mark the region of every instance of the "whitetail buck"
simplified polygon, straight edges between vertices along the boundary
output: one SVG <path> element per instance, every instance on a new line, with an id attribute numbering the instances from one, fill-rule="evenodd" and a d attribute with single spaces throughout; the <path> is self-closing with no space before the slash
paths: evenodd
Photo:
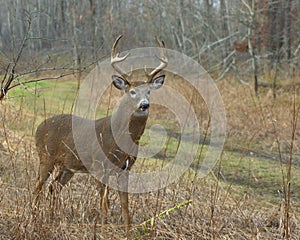
<path id="1" fill-rule="evenodd" d="M 93 121 L 72 115 L 64 114 L 48 118 L 39 125 L 36 132 L 36 144 L 38 153 L 40 160 L 38 177 L 34 194 L 35 197 L 34 204 L 37 204 L 39 195 L 43 185 L 55 168 L 60 170 L 55 180 L 61 188 L 69 181 L 76 172 L 83 172 L 88 173 L 87 167 L 83 163 L 78 154 L 74 141 L 74 133 L 72 133 L 72 124 L 76 123 L 76 136 L 81 137 L 85 146 L 87 153 L 85 158 L 89 158 L 92 163 L 96 160 L 99 162 L 99 156 L 95 156 L 97 152 L 93 143 L 89 142 L 89 127 L 92 126 L 97 135 L 97 139 L 98 149 L 100 145 L 103 152 L 108 160 L 100 159 L 102 168 L 102 174 L 101 178 L 106 180 L 99 182 L 101 199 L 102 221 L 102 226 L 106 223 L 108 206 L 108 194 L 107 179 L 109 175 L 125 173 L 130 170 L 136 159 L 138 150 L 138 143 L 144 131 L 148 116 L 150 91 L 161 87 L 164 82 L 165 75 L 156 76 L 167 66 L 168 61 L 164 43 L 159 43 L 160 51 L 160 63 L 158 67 L 153 70 L 148 74 L 145 69 L 145 79 L 141 81 L 131 82 L 134 71 L 130 74 L 128 74 L 120 68 L 117 64 L 125 60 L 128 55 L 120 57 L 116 49 L 122 34 L 116 40 L 112 47 L 111 60 L 111 65 L 120 75 L 112 75 L 112 84 L 118 89 L 125 92 L 121 102 L 116 111 L 110 116 Z M 131 221 L 130 220 L 128 204 L 128 192 L 119 190 L 122 212 L 127 232 L 130 228 Z M 126 148 L 131 150 L 126 151 L 118 145 L 113 133 L 113 126 L 118 126 L 118 132 L 130 137 L 129 146 Z M 114 169 L 106 169 L 107 163 L 113 164 Z M 128 182 L 128 176 L 122 180 L 122 184 Z"/>

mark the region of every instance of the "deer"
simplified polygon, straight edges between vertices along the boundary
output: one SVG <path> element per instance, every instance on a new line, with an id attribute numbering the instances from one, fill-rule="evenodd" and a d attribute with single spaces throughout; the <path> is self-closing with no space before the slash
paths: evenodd
<path id="1" fill-rule="evenodd" d="M 39 158 L 39 164 L 38 175 L 34 192 L 34 206 L 38 204 L 41 191 L 44 184 L 55 169 L 58 169 L 58 173 L 54 180 L 58 187 L 59 192 L 75 173 L 89 173 L 87 168 L 80 158 L 75 145 L 74 136 L 72 132 L 72 124 L 76 123 L 76 136 L 83 139 L 87 149 L 86 158 L 89 158 L 92 164 L 97 160 L 102 167 L 102 173 L 101 180 L 97 179 L 100 196 L 100 207 L 102 215 L 101 224 L 103 227 L 107 222 L 107 214 L 109 206 L 108 201 L 108 189 L 107 178 L 112 175 L 123 173 L 122 185 L 128 183 L 128 173 L 137 159 L 139 141 L 144 132 L 149 113 L 150 103 L 150 92 L 163 86 L 165 78 L 165 74 L 159 74 L 166 68 L 168 63 L 167 52 L 163 41 L 158 41 L 160 52 L 160 64 L 150 72 L 145 67 L 143 80 L 131 81 L 135 72 L 133 71 L 129 74 L 117 65 L 126 60 L 128 54 L 120 58 L 120 52 L 117 51 L 117 47 L 122 35 L 120 35 L 115 41 L 112 47 L 111 54 L 111 66 L 119 75 L 112 75 L 112 83 L 115 88 L 123 92 L 122 100 L 116 110 L 112 115 L 100 119 L 92 120 L 70 114 L 64 114 L 58 115 L 45 119 L 37 128 L 35 136 L 37 150 Z M 123 190 L 118 190 L 121 206 L 122 215 L 126 232 L 128 233 L 131 227 L 131 221 L 129 212 L 128 195 L 128 191 Z M 107 160 L 95 158 L 97 151 L 93 147 L 89 147 L 87 126 L 92 126 L 97 135 L 97 143 L 101 148 Z M 118 126 L 117 132 L 122 134 L 123 139 L 129 139 L 127 147 L 128 151 L 118 145 L 113 132 L 113 126 Z M 49 191 L 53 192 L 53 184 L 50 184 Z M 106 166 L 114 166 L 113 169 Z"/>

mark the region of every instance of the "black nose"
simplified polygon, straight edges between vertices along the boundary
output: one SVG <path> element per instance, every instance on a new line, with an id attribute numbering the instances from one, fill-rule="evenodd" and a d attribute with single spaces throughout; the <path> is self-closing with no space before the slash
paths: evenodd
<path id="1" fill-rule="evenodd" d="M 143 110 L 144 110 L 148 109 L 150 105 L 149 104 L 148 102 L 142 102 L 140 105 L 140 109 Z"/>

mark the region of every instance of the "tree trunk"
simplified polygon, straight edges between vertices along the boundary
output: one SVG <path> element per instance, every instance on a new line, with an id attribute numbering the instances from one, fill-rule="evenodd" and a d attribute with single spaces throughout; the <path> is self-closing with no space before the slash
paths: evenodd
<path id="1" fill-rule="evenodd" d="M 80 71 L 81 60 L 79 50 L 79 46 L 77 30 L 76 17 L 76 1 L 72 1 L 71 9 L 72 21 L 73 42 L 73 55 L 75 67 L 74 67 L 77 72 L 76 75 L 78 85 L 77 86 L 78 90 L 80 88 L 81 70 Z"/>
<path id="2" fill-rule="evenodd" d="M 94 0 L 89 0 L 90 4 L 90 13 L 91 28 L 90 30 L 91 34 L 92 50 L 93 58 L 95 59 L 97 58 L 96 53 L 96 16 L 97 2 Z"/>
<path id="3" fill-rule="evenodd" d="M 271 56 L 270 69 L 272 69 L 276 58 L 278 33 L 277 32 L 277 19 L 278 5 L 277 0 L 272 0 L 270 1 L 269 10 L 269 17 L 270 21 L 269 30 L 269 49 L 272 54 Z"/>
<path id="4" fill-rule="evenodd" d="M 226 2 L 225 0 L 220 0 L 220 8 L 221 16 L 223 20 L 222 25 L 222 38 L 229 36 L 228 20 L 227 20 L 228 18 Z M 224 52 L 223 59 L 225 59 L 228 54 L 227 44 L 225 44 L 224 47 Z"/>
<path id="5" fill-rule="evenodd" d="M 291 47 L 292 43 L 291 34 L 292 16 L 291 10 L 292 2 L 294 0 L 287 0 L 286 13 L 286 28 L 285 26 L 286 32 L 286 37 L 287 55 L 287 59 L 290 60 L 291 58 Z"/>

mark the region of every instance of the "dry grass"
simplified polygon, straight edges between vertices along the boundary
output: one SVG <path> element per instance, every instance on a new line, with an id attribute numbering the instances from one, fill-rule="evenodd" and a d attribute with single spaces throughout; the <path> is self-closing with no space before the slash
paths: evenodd
<path id="1" fill-rule="evenodd" d="M 300 99 L 298 94 L 294 92 L 292 83 L 286 91 L 279 92 L 279 96 L 275 99 L 272 98 L 271 90 L 262 91 L 259 98 L 255 97 L 251 87 L 240 85 L 235 85 L 234 88 L 225 86 L 225 82 L 222 82 L 220 89 L 224 99 L 228 120 L 229 144 L 237 144 L 242 146 L 235 146 L 238 148 L 244 147 L 250 144 L 253 150 L 264 151 L 267 153 L 278 153 L 277 148 L 278 148 L 275 137 L 277 136 L 283 145 L 290 141 L 292 134 L 291 122 L 293 117 L 293 98 L 295 97 L 296 106 L 299 106 Z M 300 132 L 298 130 L 297 133 L 296 146 L 300 146 L 299 141 Z M 294 152 L 295 154 L 299 152 L 299 148 Z"/>
<path id="2" fill-rule="evenodd" d="M 276 171 L 286 177 L 286 165 L 284 161 L 288 161 L 292 133 L 291 126 L 293 115 L 293 97 L 292 91 L 279 92 L 277 100 L 272 100 L 267 93 L 261 93 L 261 99 L 256 99 L 249 88 L 226 81 L 219 85 L 226 109 L 228 121 L 228 138 L 223 156 L 212 174 L 203 179 L 195 178 L 195 173 L 192 168 L 178 181 L 159 191 L 145 194 L 130 194 L 130 203 L 134 226 L 129 239 L 281 239 L 285 237 L 286 211 L 289 210 L 289 239 L 297 239 L 300 234 L 299 179 L 299 175 L 293 175 L 293 171 L 299 174 L 299 127 L 297 127 L 293 153 L 292 172 L 293 192 L 288 210 L 283 193 L 285 181 L 280 181 L 278 188 L 281 193 L 270 197 L 263 194 L 269 190 L 262 185 L 258 195 L 251 182 L 243 183 L 235 180 L 239 178 L 252 179 L 254 168 L 249 164 L 247 171 L 242 167 L 241 161 L 248 161 L 249 154 L 256 154 L 261 167 L 265 161 L 273 161 L 277 169 L 269 169 L 270 173 Z M 101 217 L 99 196 L 92 177 L 77 174 L 58 196 L 50 197 L 45 189 L 40 205 L 37 209 L 32 209 L 32 193 L 37 175 L 38 159 L 32 134 L 36 125 L 35 116 L 27 112 L 21 102 L 1 102 L 0 109 L 1 119 L 0 140 L 0 239 L 126 239 L 120 215 L 121 211 L 117 194 L 114 190 L 110 191 L 110 200 L 109 223 L 101 233 Z M 282 152 L 281 163 L 278 153 L 278 143 L 277 138 Z M 259 179 L 256 174 L 256 181 L 264 183 L 264 179 Z M 300 98 L 296 96 L 296 105 L 299 106 Z M 162 163 L 153 159 L 153 165 Z M 237 163 L 233 167 L 227 163 Z"/>

